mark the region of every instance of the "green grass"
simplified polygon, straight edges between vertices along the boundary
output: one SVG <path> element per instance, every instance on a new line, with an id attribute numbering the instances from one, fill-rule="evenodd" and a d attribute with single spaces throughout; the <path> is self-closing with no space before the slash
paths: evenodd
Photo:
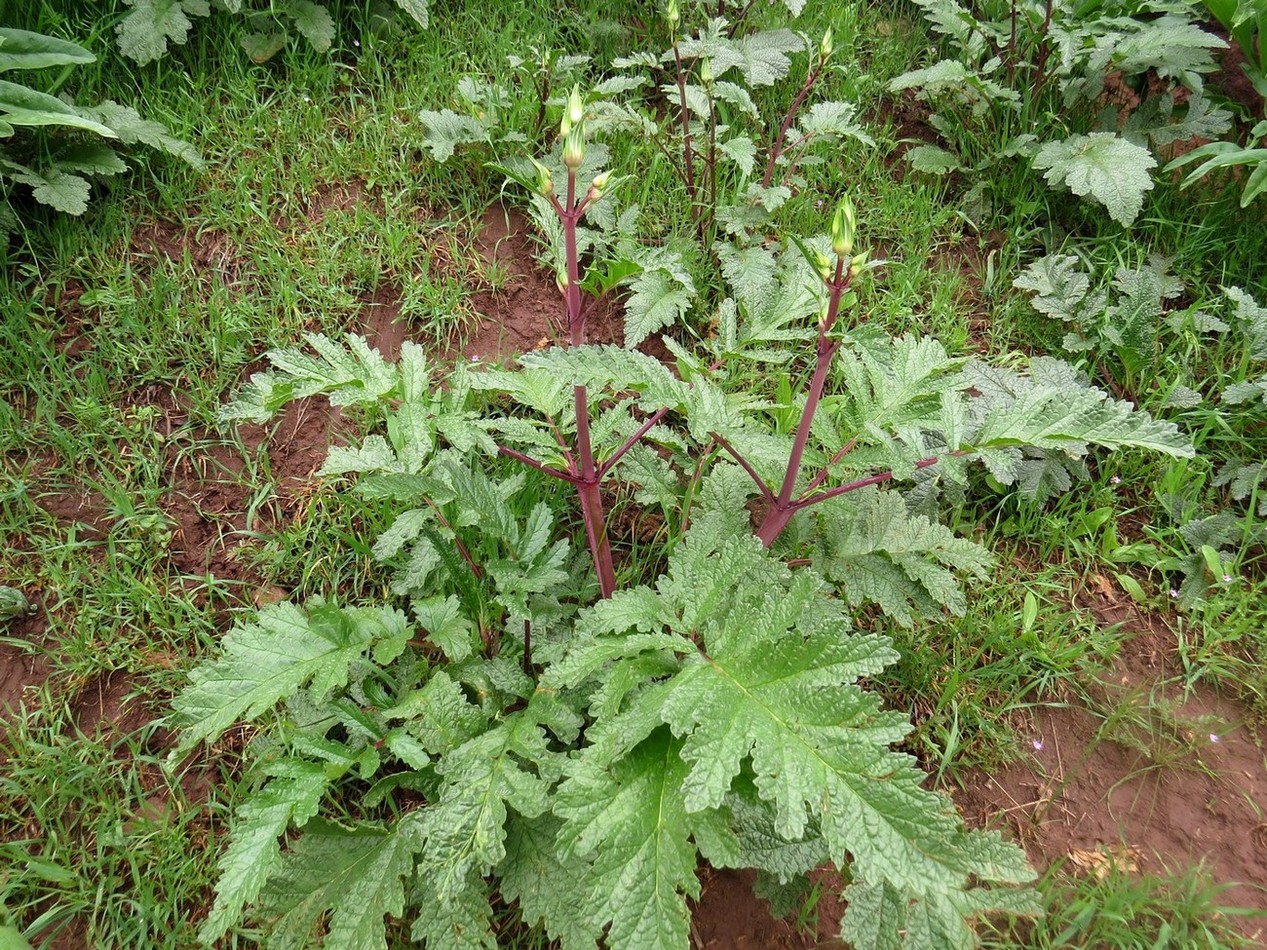
<path id="1" fill-rule="evenodd" d="M 1038 950 L 1061 948 L 1083 948 L 1099 950 L 1243 950 L 1260 945 L 1237 926 L 1247 916 L 1242 909 L 1222 903 L 1225 888 L 1212 883 L 1204 867 L 1177 869 L 1171 872 L 1141 874 L 1122 866 L 1122 860 L 1105 851 L 1103 863 L 1093 872 L 1079 874 L 1070 869 L 1056 868 L 1044 876 L 1041 886 L 1048 899 L 1044 917 L 1038 923 L 1015 929 L 990 930 L 983 941 L 986 948 L 1001 950 L 1022 945 Z M 1259 920 L 1249 920 L 1251 934 Z"/>
<path id="2" fill-rule="evenodd" d="M 469 325 L 471 285 L 497 283 L 469 249 L 470 228 L 500 193 L 500 181 L 476 160 L 435 165 L 423 150 L 417 110 L 449 106 L 456 75 L 503 76 L 507 57 L 534 46 L 593 54 L 592 72 L 641 43 L 628 8 L 560 12 L 543 0 L 435 9 L 432 30 L 377 38 L 360 7 L 346 9 L 336 49 L 324 56 L 299 45 L 258 66 L 238 51 L 243 25 L 224 16 L 198 25 L 188 44 L 153 66 L 136 67 L 113 53 L 103 21 L 81 4 L 33 4 L 10 14 L 13 24 L 92 41 L 100 62 L 75 74 L 76 97 L 130 102 L 196 143 L 210 163 L 206 174 L 144 156 L 77 221 L 29 207 L 0 270 L 0 536 L 0 582 L 24 591 L 45 622 L 40 638 L 22 640 L 0 626 L 0 642 L 48 658 L 50 677 L 5 724 L 0 758 L 0 925 L 12 920 L 38 945 L 57 936 L 101 947 L 186 947 L 208 906 L 227 815 L 238 787 L 236 749 L 216 749 L 173 776 L 161 768 L 166 738 L 154 720 L 235 615 L 276 592 L 372 600 L 387 595 L 367 548 L 388 512 L 314 482 L 279 485 L 277 458 L 215 425 L 216 410 L 267 350 L 311 332 L 353 331 L 376 293 L 397 297 L 413 338 L 441 340 Z M 1211 461 L 1174 462 L 1128 454 L 1092 468 L 1090 482 L 1050 505 L 1026 505 L 975 481 L 953 516 L 960 531 L 990 539 L 1002 565 L 994 581 L 974 587 L 966 616 L 891 632 L 904 660 L 878 685 L 918 722 L 906 744 L 944 784 L 1021 756 L 1031 708 L 1068 700 L 1115 655 L 1125 637 L 1076 606 L 1072 595 L 1093 572 L 1108 577 L 1174 626 L 1183 676 L 1246 697 L 1260 717 L 1267 712 L 1267 620 L 1261 524 L 1213 485 Z M 1024 260 L 1073 245 L 1102 268 L 1168 253 L 1196 301 L 1215 301 L 1219 284 L 1262 287 L 1261 216 L 1237 211 L 1231 194 L 1158 185 L 1132 235 L 1069 201 L 1023 191 L 1015 169 L 1000 171 L 992 193 L 1019 197 L 984 214 L 960 185 L 898 174 L 892 152 L 899 134 L 881 89 L 925 53 L 909 24 L 894 31 L 895 11 L 857 5 L 836 12 L 839 71 L 828 76 L 823 93 L 860 100 L 877 148 L 850 143 L 833 162 L 807 170 L 806 190 L 781 223 L 792 233 L 824 232 L 833 195 L 848 187 L 859 207 L 859 232 L 890 261 L 868 289 L 859 315 L 890 332 L 933 332 L 955 353 L 1058 352 L 1063 329 L 1044 325 L 1009 285 Z M 1217 893 L 1192 872 L 1165 879 L 1114 871 L 1101 880 L 1053 874 L 1043 880 L 1050 915 L 1034 929 L 997 936 L 995 946 L 1236 947 Z M 1228 553 L 1234 578 L 1195 609 L 1177 615 L 1167 591 L 1178 582 L 1173 560 L 1190 553 L 1162 493 L 1186 494 L 1192 514 L 1230 506 L 1245 529 Z M 672 173 L 653 151 L 631 140 L 612 143 L 637 179 L 624 198 L 642 203 L 644 233 L 688 233 L 690 218 L 667 194 Z M 1247 378 L 1256 366 L 1233 341 L 1167 336 L 1155 366 L 1180 368 L 1198 386 Z M 180 568 L 172 494 L 184 492 L 235 545 L 228 577 Z M 1207 456 L 1265 448 L 1260 421 L 1229 420 L 1213 400 L 1177 415 Z M 123 732 L 83 718 L 109 675 L 124 676 L 140 721 Z M 1155 411 L 1167 412 L 1156 392 L 1105 357 L 1102 367 Z M 223 511 L 201 493 L 218 484 L 241 512 Z M 795 93 L 797 75 L 770 92 L 773 103 Z M 635 549 L 627 573 L 648 570 Z"/>

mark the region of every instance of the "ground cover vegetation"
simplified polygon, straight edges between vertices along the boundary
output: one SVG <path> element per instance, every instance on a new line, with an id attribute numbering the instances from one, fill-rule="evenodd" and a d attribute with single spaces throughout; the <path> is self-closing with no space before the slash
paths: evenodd
<path id="1" fill-rule="evenodd" d="M 4 22 L 15 143 L 45 177 L 95 172 L 67 160 L 121 129 L 76 103 L 119 103 L 180 160 L 117 168 L 75 220 L 11 165 L 3 327 L 3 485 L 0 937 L 39 946 L 710 946 L 751 939 L 793 948 L 836 937 L 855 947 L 1253 946 L 1267 871 L 1255 856 L 1263 680 L 1264 302 L 1254 155 L 1262 102 L 1236 100 L 1225 40 L 1194 6 L 680 4 L 559 11 L 530 0 L 474 11 L 426 5 L 271 5 L 269 16 L 313 41 L 299 46 L 240 7 L 183 3 L 118 5 L 110 17 L 47 1 Z M 748 869 L 779 923 L 718 902 L 731 869 Z M 111 44 L 185 23 L 143 57 Z M 1213 830 L 1207 839 L 1169 803 L 1179 787 Z M 1233 42 L 1254 44 L 1241 9 L 1229 12 Z M 1207 159 L 1187 181 L 1170 171 L 1191 155 Z"/>

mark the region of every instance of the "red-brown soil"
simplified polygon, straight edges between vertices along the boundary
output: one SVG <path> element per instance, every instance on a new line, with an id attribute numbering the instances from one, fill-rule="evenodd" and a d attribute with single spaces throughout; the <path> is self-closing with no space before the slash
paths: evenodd
<path id="1" fill-rule="evenodd" d="M 521 211 L 496 204 L 485 212 L 473 240 L 487 280 L 476 288 L 470 301 L 479 318 L 477 325 L 462 332 L 463 344 L 447 353 L 447 357 L 507 364 L 514 356 L 568 340 L 563 298 L 551 274 L 537 265 L 533 225 Z M 623 310 L 608 300 L 595 301 L 586 316 L 587 343 L 622 343 L 623 339 Z"/>
<path id="2" fill-rule="evenodd" d="M 1201 683 L 1186 691 L 1176 674 L 1174 635 L 1155 618 L 1143 618 L 1128 606 L 1100 604 L 1094 609 L 1103 624 L 1122 623 L 1130 636 L 1101 686 L 1091 689 L 1095 713 L 1078 703 L 1045 705 L 1036 709 L 1026 738 L 1027 760 L 989 773 L 971 773 L 953 796 L 970 824 L 1007 827 L 1039 870 L 1061 862 L 1073 871 L 1094 872 L 1099 862 L 1114 861 L 1165 876 L 1203 863 L 1212 881 L 1232 886 L 1220 896 L 1225 905 L 1267 911 L 1267 822 L 1261 808 L 1267 800 L 1267 763 L 1258 730 L 1240 706 Z M 1246 933 L 1267 940 L 1267 923 L 1250 920 Z"/>

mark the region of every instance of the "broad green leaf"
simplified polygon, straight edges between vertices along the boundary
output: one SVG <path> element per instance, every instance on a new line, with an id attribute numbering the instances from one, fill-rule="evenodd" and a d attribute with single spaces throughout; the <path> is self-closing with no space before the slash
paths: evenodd
<path id="1" fill-rule="evenodd" d="M 116 27 L 119 49 L 128 57 L 143 65 L 161 57 L 167 50 L 169 41 L 183 46 L 193 25 L 189 16 L 209 16 L 210 10 L 207 0 L 124 0 L 132 9 Z"/>
<path id="2" fill-rule="evenodd" d="M 117 138 L 115 131 L 102 123 L 84 116 L 72 106 L 57 97 L 33 90 L 21 84 L 0 80 L 0 117 L 8 126 L 62 126 L 86 130 L 111 139 Z"/>
<path id="3" fill-rule="evenodd" d="M 718 147 L 722 154 L 737 165 L 745 177 L 751 175 L 755 164 L 756 146 L 752 139 L 746 136 L 735 136 L 720 143 Z"/>
<path id="4" fill-rule="evenodd" d="M 937 146 L 926 144 L 912 147 L 904 153 L 904 157 L 915 171 L 940 176 L 963 169 L 962 163 L 955 154 Z"/>
<path id="5" fill-rule="evenodd" d="M 1075 321 L 1086 313 L 1085 301 L 1090 290 L 1090 277 L 1082 270 L 1080 260 L 1074 255 L 1049 255 L 1032 262 L 1013 282 L 1013 286 L 1019 289 L 1034 291 L 1036 295 L 1029 303 L 1041 313 L 1068 322 Z"/>
<path id="6" fill-rule="evenodd" d="M 758 31 L 739 40 L 722 43 L 713 49 L 712 66 L 715 77 L 720 78 L 733 68 L 737 70 L 750 87 L 773 85 L 788 74 L 791 64 L 788 54 L 805 49 L 805 41 L 789 29 Z"/>
<path id="7" fill-rule="evenodd" d="M 563 824 L 554 814 L 547 813 L 532 820 L 512 813 L 507 827 L 506 856 L 498 868 L 499 891 L 504 900 L 517 902 L 524 921 L 530 924 L 542 923 L 550 937 L 561 942 L 564 948 L 586 948 L 596 945 L 600 934 L 600 923 L 587 914 L 587 865 L 582 861 L 566 859 L 560 853 L 556 842 Z"/>
<path id="8" fill-rule="evenodd" d="M 0 72 L 18 69 L 39 69 L 57 65 L 87 64 L 96 61 L 95 55 L 75 43 L 36 32 L 9 28 L 0 28 Z"/>
<path id="9" fill-rule="evenodd" d="M 189 143 L 173 136 L 163 124 L 155 121 L 143 119 L 135 109 L 110 100 L 106 100 L 92 107 L 77 107 L 78 114 L 101 123 L 110 128 L 119 141 L 125 144 L 143 144 L 180 159 L 196 170 L 205 169 L 205 163 L 196 149 Z"/>
<path id="10" fill-rule="evenodd" d="M 613 947 L 636 947 L 640 950 L 688 950 L 690 915 L 686 900 L 699 896 L 700 886 L 696 876 L 697 850 L 691 839 L 691 818 L 683 807 L 682 784 L 688 770 L 681 757 L 681 743 L 662 728 L 608 769 L 583 756 L 569 765 L 567 779 L 559 789 L 554 812 L 565 821 L 558 839 L 569 861 L 590 862 L 585 874 L 588 889 L 576 895 L 599 928 L 610 920 L 606 941 Z"/>
<path id="11" fill-rule="evenodd" d="M 973 364 L 971 375 L 977 388 L 988 398 L 983 399 L 984 419 L 970 440 L 978 451 L 1024 445 L 1061 449 L 1076 457 L 1085 453 L 1088 443 L 1113 449 L 1131 446 L 1149 449 L 1180 457 L 1192 457 L 1194 449 L 1173 423 L 1157 420 L 1129 403 L 1112 399 L 1103 391 L 1074 383 L 1050 382 L 986 369 L 980 364 Z M 1039 359 L 1032 362 L 1031 371 L 1041 372 L 1060 363 Z"/>
<path id="12" fill-rule="evenodd" d="M 241 919 L 243 908 L 256 899 L 269 876 L 282 860 L 279 840 L 291 826 L 301 827 L 315 815 L 329 782 L 322 764 L 296 759 L 284 759 L 267 766 L 268 780 L 264 787 L 250 795 L 235 811 L 228 848 L 219 860 L 215 904 L 199 931 L 199 941 L 213 944 Z"/>
<path id="13" fill-rule="evenodd" d="M 1142 208 L 1144 193 L 1154 187 L 1149 171 L 1158 164 L 1148 150 L 1125 140 L 1113 133 L 1094 132 L 1087 135 L 1076 135 L 1064 140 L 1043 145 L 1033 160 L 1034 169 L 1045 170 L 1044 177 L 1050 185 L 1065 185 L 1078 197 L 1090 196 L 1106 207 L 1112 218 L 1128 228 L 1132 224 Z"/>
<path id="14" fill-rule="evenodd" d="M 423 146 L 430 150 L 435 161 L 442 163 L 452 157 L 454 150 L 458 145 L 479 143 L 487 140 L 489 129 L 485 124 L 471 117 L 458 114 L 447 108 L 439 111 L 423 110 L 418 114 L 424 128 Z"/>
<path id="15" fill-rule="evenodd" d="M 253 62 L 260 64 L 266 63 L 286 47 L 287 37 L 285 32 L 278 30 L 270 32 L 251 32 L 244 35 L 241 41 L 243 49 Z"/>
<path id="16" fill-rule="evenodd" d="M 411 816 L 399 820 L 389 831 L 369 824 L 348 828 L 323 821 L 310 822 L 266 884 L 261 905 L 261 915 L 269 919 L 266 946 L 271 950 L 308 950 L 319 945 L 344 950 L 387 950 L 384 916 L 399 917 L 404 911 L 404 880 L 413 870 L 414 856 L 422 844 L 418 820 Z M 324 939 L 317 938 L 316 929 L 323 920 L 329 920 Z"/>
<path id="17" fill-rule="evenodd" d="M 253 622 L 237 624 L 225 637 L 220 658 L 195 668 L 190 675 L 190 684 L 173 702 L 182 730 L 180 740 L 169 758 L 175 762 L 200 742 L 213 740 L 237 722 L 255 718 L 309 682 L 318 694 L 345 683 L 350 665 L 361 658 L 376 641 L 393 635 L 408 623 L 403 614 L 390 608 L 342 608 L 318 602 L 305 611 L 287 602 L 263 608 Z"/>
<path id="18" fill-rule="evenodd" d="M 75 172 L 104 176 L 112 176 L 126 171 L 128 167 L 111 146 L 98 142 L 81 142 L 73 145 L 59 152 L 56 159 L 56 167 L 64 171 Z"/>
<path id="19" fill-rule="evenodd" d="M 405 720 L 407 728 L 418 740 L 429 754 L 436 756 L 445 755 L 479 736 L 486 723 L 485 718 L 478 708 L 468 702 L 460 685 L 441 669 L 421 688 L 413 690 L 396 705 L 382 711 L 382 715 L 386 721 Z"/>
<path id="20" fill-rule="evenodd" d="M 416 898 L 412 912 L 415 916 L 410 932 L 410 940 L 421 944 L 428 950 L 499 950 L 499 943 L 491 927 L 493 912 L 489 902 L 487 881 L 476 870 L 470 870 L 448 899 L 438 899 L 426 875 L 420 875 L 415 891 Z"/>
<path id="21" fill-rule="evenodd" d="M 904 499 L 895 492 L 870 489 L 855 492 L 822 505 L 820 555 L 815 558 L 815 567 L 841 586 L 851 604 L 874 602 L 901 624 L 909 627 L 916 616 L 935 617 L 943 608 L 962 616 L 966 606 L 956 572 L 985 577 L 992 560 L 986 550 L 968 539 L 960 538 L 944 526 L 909 512 Z"/>
<path id="22" fill-rule="evenodd" d="M 1258 360 L 1267 359 L 1267 307 L 1260 305 L 1252 295 L 1237 287 L 1222 287 L 1224 293 L 1235 306 L 1234 318 L 1244 334 L 1249 344 L 1251 358 Z"/>
<path id="23" fill-rule="evenodd" d="M 631 282 L 632 294 L 626 301 L 624 336 L 626 345 L 630 347 L 637 346 L 653 333 L 667 326 L 675 324 L 681 315 L 688 311 L 692 302 L 692 295 L 670 275 L 661 269 L 641 272 Z"/>
<path id="24" fill-rule="evenodd" d="M 726 524 L 704 511 L 675 553 L 656 591 L 679 639 L 679 670 L 589 729 L 590 745 L 560 795 L 575 781 L 593 789 L 593 804 L 612 800 L 611 778 L 622 766 L 621 754 L 638 742 L 657 743 L 654 718 L 666 723 L 681 743 L 680 758 L 688 767 L 674 792 L 688 819 L 714 813 L 743 782 L 753 782 L 761 800 L 771 808 L 774 834 L 795 843 L 820 830 L 830 858 L 843 868 L 847 854 L 858 879 L 884 881 L 911 899 L 959 894 L 974 881 L 1010 885 L 1033 878 L 1020 851 L 993 836 L 966 831 L 947 800 L 920 787 L 925 777 L 909 758 L 888 748 L 911 728 L 904 715 L 881 711 L 878 699 L 859 688 L 857 680 L 871 676 L 896 659 L 886 638 L 849 632 L 845 607 L 822 593 L 822 581 L 807 569 L 791 573 L 750 537 L 722 540 Z M 595 639 L 617 641 L 639 636 L 617 626 L 606 630 L 596 616 Z M 599 851 L 599 862 L 617 863 L 624 841 L 614 840 Z M 612 678 L 624 664 L 646 662 L 646 653 L 612 661 Z M 610 812 L 610 825 L 635 824 L 627 812 Z M 571 845 L 576 854 L 588 843 L 584 839 Z"/>
<path id="25" fill-rule="evenodd" d="M 335 24 L 325 6 L 308 0 L 291 0 L 284 8 L 292 19 L 296 29 L 317 51 L 323 52 L 329 49 L 335 37 Z"/>
<path id="26" fill-rule="evenodd" d="M 32 190 L 33 196 L 42 203 L 68 214 L 79 215 L 86 211 L 90 190 L 89 181 L 79 176 L 55 168 L 40 176 L 42 180 L 35 184 Z"/>
<path id="27" fill-rule="evenodd" d="M 525 709 L 506 715 L 497 726 L 477 735 L 444 756 L 437 768 L 445 782 L 437 802 L 424 811 L 426 846 L 421 856 L 420 871 L 439 902 L 458 902 L 471 874 L 485 876 L 506 857 L 505 840 L 508 808 L 529 819 L 543 815 L 550 807 L 549 789 L 558 776 L 561 754 L 551 750 L 538 720 L 539 706 L 530 701 Z"/>

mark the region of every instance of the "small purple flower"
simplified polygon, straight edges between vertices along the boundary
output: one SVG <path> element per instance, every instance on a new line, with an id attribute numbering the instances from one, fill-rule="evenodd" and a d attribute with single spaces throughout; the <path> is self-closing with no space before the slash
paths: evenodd
<path id="1" fill-rule="evenodd" d="M 1170 597 L 1177 600 L 1180 595 L 1178 590 L 1172 588 L 1169 592 Z"/>
<path id="2" fill-rule="evenodd" d="M 1223 584 L 1231 584 L 1233 581 L 1233 576 L 1229 574 L 1225 574 L 1222 578 Z"/>
<path id="3" fill-rule="evenodd" d="M 1115 485 L 1121 483 L 1121 477 L 1117 475 L 1111 476 L 1110 482 Z"/>
<path id="4" fill-rule="evenodd" d="M 1031 741 L 1032 748 L 1037 752 L 1041 752 L 1044 748 L 1044 741 L 1040 738 L 1036 738 Z"/>
<path id="5" fill-rule="evenodd" d="M 1214 733 L 1210 733 L 1208 737 L 1209 741 L 1216 744 L 1221 742 L 1221 738 L 1218 734 Z"/>

